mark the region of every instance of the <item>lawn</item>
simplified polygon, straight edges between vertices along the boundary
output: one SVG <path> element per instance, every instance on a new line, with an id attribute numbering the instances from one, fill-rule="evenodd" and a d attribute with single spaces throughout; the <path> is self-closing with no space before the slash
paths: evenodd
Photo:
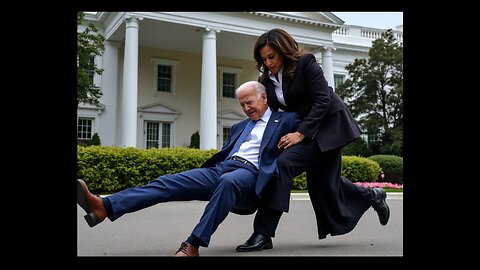
<path id="1" fill-rule="evenodd" d="M 387 182 L 355 182 L 356 185 L 372 188 L 379 187 L 383 188 L 387 191 L 385 192 L 403 192 L 403 185 L 401 184 L 394 184 Z M 292 190 L 292 193 L 303 193 L 307 192 L 307 190 Z"/>

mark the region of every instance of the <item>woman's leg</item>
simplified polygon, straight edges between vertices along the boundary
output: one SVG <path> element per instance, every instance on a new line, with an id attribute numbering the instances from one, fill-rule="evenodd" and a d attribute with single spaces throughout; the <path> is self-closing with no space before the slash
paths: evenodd
<path id="1" fill-rule="evenodd" d="M 374 193 L 370 190 L 356 185 L 348 179 L 341 176 L 341 150 L 337 149 L 321 153 L 317 157 L 318 163 L 307 170 L 307 186 L 311 202 L 315 212 L 319 237 L 321 239 L 325 238 L 328 234 L 337 235 L 348 233 L 354 228 L 363 214 L 372 204 Z"/>

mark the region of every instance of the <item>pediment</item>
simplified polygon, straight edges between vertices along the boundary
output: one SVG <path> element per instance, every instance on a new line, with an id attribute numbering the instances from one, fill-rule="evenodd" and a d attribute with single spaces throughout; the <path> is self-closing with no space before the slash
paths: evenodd
<path id="1" fill-rule="evenodd" d="M 96 104 L 98 105 L 93 105 L 88 103 L 84 103 L 83 102 L 79 103 L 77 108 L 79 109 L 96 110 L 103 110 L 105 107 L 105 105 L 101 103 Z"/>
<path id="2" fill-rule="evenodd" d="M 292 19 L 294 18 L 301 21 L 310 22 L 324 23 L 329 24 L 336 24 L 340 25 L 344 24 L 344 21 L 343 21 L 332 13 L 333 12 L 277 12 L 288 17 Z"/>
<path id="3" fill-rule="evenodd" d="M 140 112 L 149 113 L 171 114 L 173 114 L 177 115 L 181 113 L 180 111 L 171 107 L 164 105 L 160 103 L 154 103 L 156 104 L 151 104 L 139 107 L 138 111 Z"/>
<path id="4" fill-rule="evenodd" d="M 227 110 L 229 111 L 224 111 L 217 114 L 217 116 L 218 118 L 234 120 L 243 120 L 247 117 L 243 114 L 239 114 L 238 112 L 231 110 Z"/>

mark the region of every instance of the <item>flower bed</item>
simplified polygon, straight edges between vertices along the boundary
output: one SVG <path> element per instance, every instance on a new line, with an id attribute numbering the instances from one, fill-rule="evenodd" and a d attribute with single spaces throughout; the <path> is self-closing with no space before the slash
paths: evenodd
<path id="1" fill-rule="evenodd" d="M 402 189 L 403 189 L 403 184 L 397 184 L 386 182 L 355 182 L 355 184 L 361 186 L 369 188 L 378 188 L 376 187 L 383 188 Z"/>

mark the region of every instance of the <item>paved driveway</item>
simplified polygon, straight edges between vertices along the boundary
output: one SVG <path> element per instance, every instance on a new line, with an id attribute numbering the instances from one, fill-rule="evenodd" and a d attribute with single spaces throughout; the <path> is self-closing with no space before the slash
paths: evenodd
<path id="1" fill-rule="evenodd" d="M 254 215 L 244 216 L 230 214 L 212 237 L 209 248 L 199 248 L 200 256 L 403 256 L 403 197 L 399 194 L 389 195 L 387 200 L 391 210 L 391 217 L 387 226 L 381 226 L 375 211 L 371 208 L 364 215 L 354 230 L 346 235 L 336 236 L 330 236 L 322 240 L 318 239 L 313 209 L 308 198 L 303 195 L 293 195 L 289 213 L 283 215 L 277 230 L 277 235 L 273 239 L 274 249 L 250 253 L 239 253 L 234 250 L 236 246 L 243 243 L 251 235 Z M 127 214 L 114 222 L 107 220 L 90 229 L 83 218 L 84 212 L 78 205 L 77 209 L 78 223 L 77 232 L 77 256 L 172 256 L 182 241 L 184 241 L 198 221 L 207 202 L 191 201 L 193 202 L 171 202 L 156 205 L 131 214 Z"/>

